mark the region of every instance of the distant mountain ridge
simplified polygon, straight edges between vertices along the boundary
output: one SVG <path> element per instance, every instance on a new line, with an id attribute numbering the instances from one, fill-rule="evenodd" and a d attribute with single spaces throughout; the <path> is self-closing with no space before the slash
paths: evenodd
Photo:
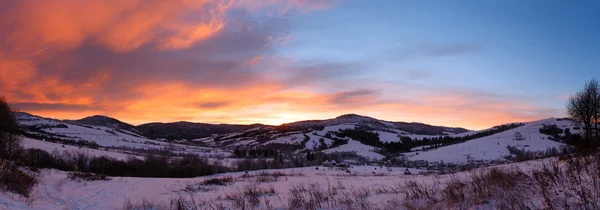
<path id="1" fill-rule="evenodd" d="M 416 134 L 429 135 L 442 135 L 446 132 L 454 133 L 457 134 L 467 132 L 470 130 L 464 128 L 456 127 L 435 126 L 422 123 L 413 122 L 409 123 L 405 122 L 393 122 L 381 120 L 376 119 L 371 117 L 354 114 L 345 114 L 332 119 L 322 120 L 314 120 L 302 121 L 285 124 L 285 126 L 300 127 L 325 126 L 329 126 L 343 124 L 354 123 L 358 124 L 367 125 L 374 128 L 379 129 L 395 128 Z"/>
<path id="2" fill-rule="evenodd" d="M 307 128 L 325 126 L 331 126 L 345 124 L 355 124 L 380 130 L 391 129 L 397 129 L 409 132 L 414 134 L 431 135 L 442 135 L 446 132 L 458 134 L 470 131 L 463 128 L 453 127 L 437 126 L 413 122 L 409 123 L 405 122 L 393 122 L 376 119 L 371 117 L 354 114 L 345 114 L 332 119 L 318 120 L 311 120 L 295 122 L 274 126 L 259 124 L 244 125 L 226 124 L 215 124 L 188 122 L 175 122 L 169 123 L 153 122 L 135 126 L 111 117 L 98 115 L 88 117 L 76 120 L 62 120 L 62 122 L 79 125 L 85 125 L 102 126 L 119 130 L 123 130 L 138 135 L 153 139 L 181 140 L 185 139 L 189 140 L 207 137 L 214 135 L 243 132 L 250 129 L 261 128 L 270 129 L 284 127 L 290 127 Z M 21 118 L 26 119 L 26 115 L 37 117 L 37 116 L 22 112 L 17 114 L 21 115 Z"/>
<path id="3" fill-rule="evenodd" d="M 103 126 L 115 129 L 128 131 L 134 133 L 134 134 L 143 135 L 143 133 L 139 131 L 137 127 L 133 125 L 126 123 L 111 117 L 99 115 L 96 115 L 88 117 L 77 120 L 65 120 L 63 121 L 75 124 L 80 124 L 98 126 Z"/>
<path id="4" fill-rule="evenodd" d="M 137 126 L 144 136 L 155 139 L 166 139 L 173 140 L 188 139 L 188 140 L 206 137 L 216 134 L 222 134 L 239 132 L 256 127 L 271 127 L 264 125 L 257 124 L 249 125 L 215 124 L 184 122 L 162 123 L 156 122 L 154 123 L 148 123 Z"/>

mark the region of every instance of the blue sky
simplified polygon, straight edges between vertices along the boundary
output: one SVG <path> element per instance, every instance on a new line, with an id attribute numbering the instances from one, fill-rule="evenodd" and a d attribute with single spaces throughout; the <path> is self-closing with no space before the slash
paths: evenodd
<path id="1" fill-rule="evenodd" d="M 0 91 L 19 110 L 49 117 L 74 119 L 97 114 L 107 115 L 135 124 L 157 121 L 186 121 L 216 123 L 263 123 L 276 125 L 293 121 L 332 118 L 349 112 L 392 121 L 410 121 L 479 129 L 510 122 L 535 120 L 552 116 L 566 116 L 564 107 L 566 98 L 581 88 L 586 80 L 600 77 L 600 1 L 570 1 L 462 0 L 458 1 L 346 0 L 274 0 L 266 1 L 238 0 L 191 1 L 183 0 L 161 1 L 69 1 L 4 0 L 0 2 L 0 83 Z"/>
<path id="2" fill-rule="evenodd" d="M 577 91 L 585 80 L 600 75 L 600 41 L 600 28 L 597 24 L 600 19 L 600 3 L 596 1 L 581 1 L 575 2 L 555 1 L 362 1 L 342 1 L 330 10 L 317 12 L 297 18 L 293 29 L 296 42 L 279 49 L 279 53 L 298 58 L 325 60 L 329 62 L 364 62 L 368 69 L 367 77 L 373 80 L 405 82 L 412 71 L 424 71 L 429 78 L 422 84 L 440 87 L 453 87 L 475 89 L 493 93 L 532 97 L 542 105 L 561 109 L 562 104 L 553 100 L 561 94 Z M 427 56 L 427 48 L 440 49 L 461 47 L 445 56 Z"/>

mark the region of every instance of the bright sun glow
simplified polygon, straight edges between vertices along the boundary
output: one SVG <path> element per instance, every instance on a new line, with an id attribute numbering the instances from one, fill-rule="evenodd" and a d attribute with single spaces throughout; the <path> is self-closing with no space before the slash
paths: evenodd
<path id="1" fill-rule="evenodd" d="M 277 113 L 279 114 L 275 114 L 272 118 L 266 118 L 261 120 L 264 124 L 273 125 L 279 125 L 292 122 L 299 121 L 304 118 L 300 115 L 292 113 Z"/>

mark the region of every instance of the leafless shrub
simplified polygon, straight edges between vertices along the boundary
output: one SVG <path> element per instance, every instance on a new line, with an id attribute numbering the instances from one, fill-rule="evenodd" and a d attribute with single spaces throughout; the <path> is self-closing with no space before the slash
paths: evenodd
<path id="1" fill-rule="evenodd" d="M 327 192 L 321 189 L 315 184 L 311 184 L 307 186 L 303 184 L 293 186 L 290 190 L 290 196 L 288 199 L 288 205 L 290 209 L 315 209 L 322 208 L 326 207 L 327 201 L 328 201 Z M 338 190 L 334 190 L 336 194 Z"/>
<path id="2" fill-rule="evenodd" d="M 372 193 L 370 189 L 366 188 L 346 188 L 340 181 L 336 184 L 328 183 L 326 188 L 320 188 L 318 184 L 314 183 L 310 184 L 302 184 L 293 186 L 290 190 L 288 201 L 288 209 L 307 209 L 311 210 L 318 209 L 374 209 L 374 204 L 370 202 L 368 198 Z"/>
<path id="3" fill-rule="evenodd" d="M 332 174 L 329 176 L 347 177 L 376 177 L 385 176 L 389 176 L 389 174 L 385 173 L 374 173 L 376 172 L 370 173 L 360 173 L 350 172 L 352 173 L 338 174 Z"/>
<path id="4" fill-rule="evenodd" d="M 205 192 L 213 191 L 215 189 L 211 187 L 208 187 L 196 184 L 189 184 L 182 190 L 181 191 L 188 193 Z"/>
<path id="5" fill-rule="evenodd" d="M 226 210 L 230 209 L 223 204 L 221 203 L 212 203 L 208 204 L 207 208 L 205 209 L 216 210 Z"/>
<path id="6" fill-rule="evenodd" d="M 497 205 L 503 205 L 510 203 L 521 205 L 525 205 L 523 199 L 528 197 L 532 194 L 531 189 L 529 186 L 532 182 L 530 177 L 517 168 L 507 169 L 503 171 L 497 168 L 493 168 L 488 171 L 479 173 L 473 173 L 468 184 L 468 190 L 470 190 L 474 199 L 474 204 L 479 204 L 488 202 L 493 198 L 497 203 Z"/>
<path id="7" fill-rule="evenodd" d="M 250 175 L 246 174 L 242 175 L 242 178 L 246 178 L 255 177 L 257 182 L 274 182 L 279 181 L 281 177 L 301 176 L 304 176 L 304 174 L 297 172 L 299 173 L 286 173 L 278 171 L 274 172 L 261 172 L 254 175 Z"/>
<path id="8" fill-rule="evenodd" d="M 171 199 L 170 203 L 170 207 L 169 210 L 198 210 L 198 207 L 194 199 L 192 198 L 188 199 L 190 200 L 184 198 L 180 196 L 180 197 L 175 198 Z"/>
<path id="9" fill-rule="evenodd" d="M 466 186 L 468 185 L 461 180 L 457 178 L 454 178 L 448 182 L 446 187 L 442 190 L 442 196 L 447 202 L 454 203 L 461 203 L 465 201 L 467 191 Z"/>
<path id="10" fill-rule="evenodd" d="M 279 171 L 274 171 L 276 172 L 261 172 L 256 175 L 259 176 L 264 176 L 279 177 L 283 177 L 300 176 L 306 176 L 303 173 L 299 172 L 295 172 L 287 173 Z"/>
<path id="11" fill-rule="evenodd" d="M 548 165 L 544 165 L 541 169 L 537 169 L 532 172 L 533 178 L 539 187 L 539 194 L 542 195 L 545 208 L 550 209 L 600 209 L 600 174 L 600 153 L 595 155 L 580 157 L 569 159 L 564 167 L 559 166 L 559 162 L 555 162 Z"/>
<path id="12" fill-rule="evenodd" d="M 532 206 L 530 200 L 536 192 L 532 186 L 533 182 L 530 177 L 518 168 L 508 168 L 506 169 L 492 168 L 489 170 L 474 172 L 466 179 L 462 180 L 455 178 L 449 181 L 442 192 L 442 200 L 449 205 L 457 205 L 462 208 L 466 208 L 479 205 L 486 204 L 502 209 L 527 209 Z"/>
<path id="13" fill-rule="evenodd" d="M 217 185 L 224 186 L 232 184 L 234 181 L 232 177 L 217 177 L 213 178 L 207 179 L 201 182 L 201 185 Z"/>
<path id="14" fill-rule="evenodd" d="M 257 182 L 274 182 L 279 181 L 279 178 L 275 176 L 257 176 L 256 179 Z"/>
<path id="15" fill-rule="evenodd" d="M 369 209 L 373 209 L 376 205 L 367 199 L 371 195 L 371 191 L 367 188 L 354 188 L 349 191 L 347 191 L 340 196 L 333 197 L 334 200 L 341 205 L 342 209 L 354 210 Z"/>
<path id="16" fill-rule="evenodd" d="M 88 172 L 70 172 L 69 174 L 68 172 L 68 177 L 70 180 L 77 181 L 108 181 L 112 179 L 106 176 L 107 175 L 96 174 Z"/>
<path id="17" fill-rule="evenodd" d="M 225 197 L 233 202 L 235 208 L 240 209 L 257 209 L 260 203 L 260 198 L 265 195 L 272 195 L 277 194 L 273 186 L 269 186 L 269 188 L 261 188 L 256 185 L 248 185 L 241 190 L 230 194 Z"/>
<path id="18" fill-rule="evenodd" d="M 400 194 L 402 191 L 402 189 L 400 185 L 398 184 L 397 185 L 387 186 L 375 187 L 371 190 L 376 194 Z"/>
<path id="19" fill-rule="evenodd" d="M 169 208 L 165 205 L 164 204 L 151 201 L 144 199 L 143 199 L 139 201 L 132 201 L 128 198 L 123 205 L 123 210 L 169 210 Z"/>
<path id="20" fill-rule="evenodd" d="M 429 206 L 431 206 L 437 203 L 441 200 L 440 195 L 439 183 L 434 184 L 430 185 L 413 181 L 407 181 L 402 188 L 404 195 L 404 199 L 405 199 L 403 203 L 406 208 L 411 209 L 425 209 Z"/>
<path id="21" fill-rule="evenodd" d="M 38 181 L 35 175 L 25 169 L 6 161 L 4 164 L 0 165 L 0 189 L 1 189 L 17 193 L 25 197 L 29 197 L 33 189 L 38 182 Z"/>

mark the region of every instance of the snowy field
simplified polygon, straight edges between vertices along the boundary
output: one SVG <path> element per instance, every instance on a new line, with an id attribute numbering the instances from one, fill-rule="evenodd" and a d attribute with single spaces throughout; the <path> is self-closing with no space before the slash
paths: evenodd
<path id="1" fill-rule="evenodd" d="M 517 128 L 506 131 L 489 136 L 472 140 L 462 143 L 442 147 L 425 151 L 417 151 L 405 154 L 411 160 L 424 160 L 432 162 L 438 162 L 443 161 L 446 163 L 452 162 L 457 163 L 465 163 L 470 160 L 496 160 L 501 159 L 510 154 L 506 146 L 514 146 L 520 149 L 524 149 L 530 151 L 543 151 L 554 147 L 558 149 L 566 144 L 550 140 L 547 135 L 538 133 L 543 124 L 556 124 L 560 129 L 571 128 L 573 134 L 578 132 L 572 129 L 575 125 L 570 121 L 559 121 L 556 119 L 546 119 L 542 120 L 524 123 L 524 125 Z M 524 138 L 523 140 L 514 140 L 515 132 L 521 133 Z"/>
<path id="2" fill-rule="evenodd" d="M 124 154 L 119 152 L 107 151 L 99 149 L 94 149 L 82 147 L 73 146 L 69 145 L 65 145 L 33 139 L 26 138 L 22 138 L 22 146 L 27 149 L 31 148 L 44 150 L 51 153 L 55 151 L 60 152 L 66 151 L 67 152 L 77 153 L 81 153 L 86 155 L 90 157 L 95 157 L 106 156 L 114 158 L 120 160 L 125 160 L 130 157 L 143 158 L 139 156 L 137 156 Z"/>
<path id="3" fill-rule="evenodd" d="M 260 196 L 260 203 L 257 209 L 266 209 L 266 203 L 274 209 L 285 209 L 289 204 L 292 188 L 300 186 L 308 187 L 312 185 L 319 189 L 341 188 L 340 193 L 347 192 L 370 192 L 368 198 L 374 205 L 387 205 L 391 200 L 403 199 L 398 192 L 382 192 L 402 185 L 409 181 L 416 181 L 420 183 L 443 185 L 446 181 L 452 178 L 465 176 L 472 173 L 466 172 L 448 175 L 418 175 L 419 170 L 409 169 L 412 175 L 404 175 L 406 168 L 383 168 L 372 166 L 356 166 L 350 169 L 350 173 L 337 169 L 320 167 L 318 171 L 315 167 L 259 171 L 250 171 L 249 176 L 245 177 L 243 172 L 229 173 L 198 178 L 179 179 L 171 178 L 138 178 L 114 177 L 108 181 L 95 181 L 81 182 L 69 180 L 64 172 L 53 170 L 42 170 L 42 174 L 39 178 L 40 182 L 32 194 L 32 199 L 26 199 L 10 193 L 0 193 L 0 209 L 4 210 L 31 209 L 39 210 L 52 209 L 121 209 L 128 200 L 134 202 L 143 200 L 168 204 L 171 199 L 181 197 L 188 199 L 192 198 L 199 204 L 221 204 L 235 209 L 233 202 L 227 196 L 242 192 L 250 186 L 259 189 L 271 189 L 275 192 L 266 193 Z M 539 160 L 513 164 L 503 165 L 494 167 L 519 167 L 525 172 L 549 160 Z M 216 177 L 222 178 L 231 177 L 233 182 L 225 186 L 215 185 L 201 185 L 202 181 Z M 274 173 L 287 174 L 268 181 L 257 181 L 260 173 L 272 174 Z M 194 192 L 184 190 L 195 188 Z"/>
<path id="4" fill-rule="evenodd" d="M 353 140 L 349 140 L 347 144 L 341 145 L 341 146 L 325 150 L 323 152 L 327 153 L 338 152 L 356 152 L 357 155 L 369 158 L 369 159 L 378 160 L 382 159 L 384 156 L 373 151 L 377 148 L 374 147 L 362 144 L 358 141 Z"/>

